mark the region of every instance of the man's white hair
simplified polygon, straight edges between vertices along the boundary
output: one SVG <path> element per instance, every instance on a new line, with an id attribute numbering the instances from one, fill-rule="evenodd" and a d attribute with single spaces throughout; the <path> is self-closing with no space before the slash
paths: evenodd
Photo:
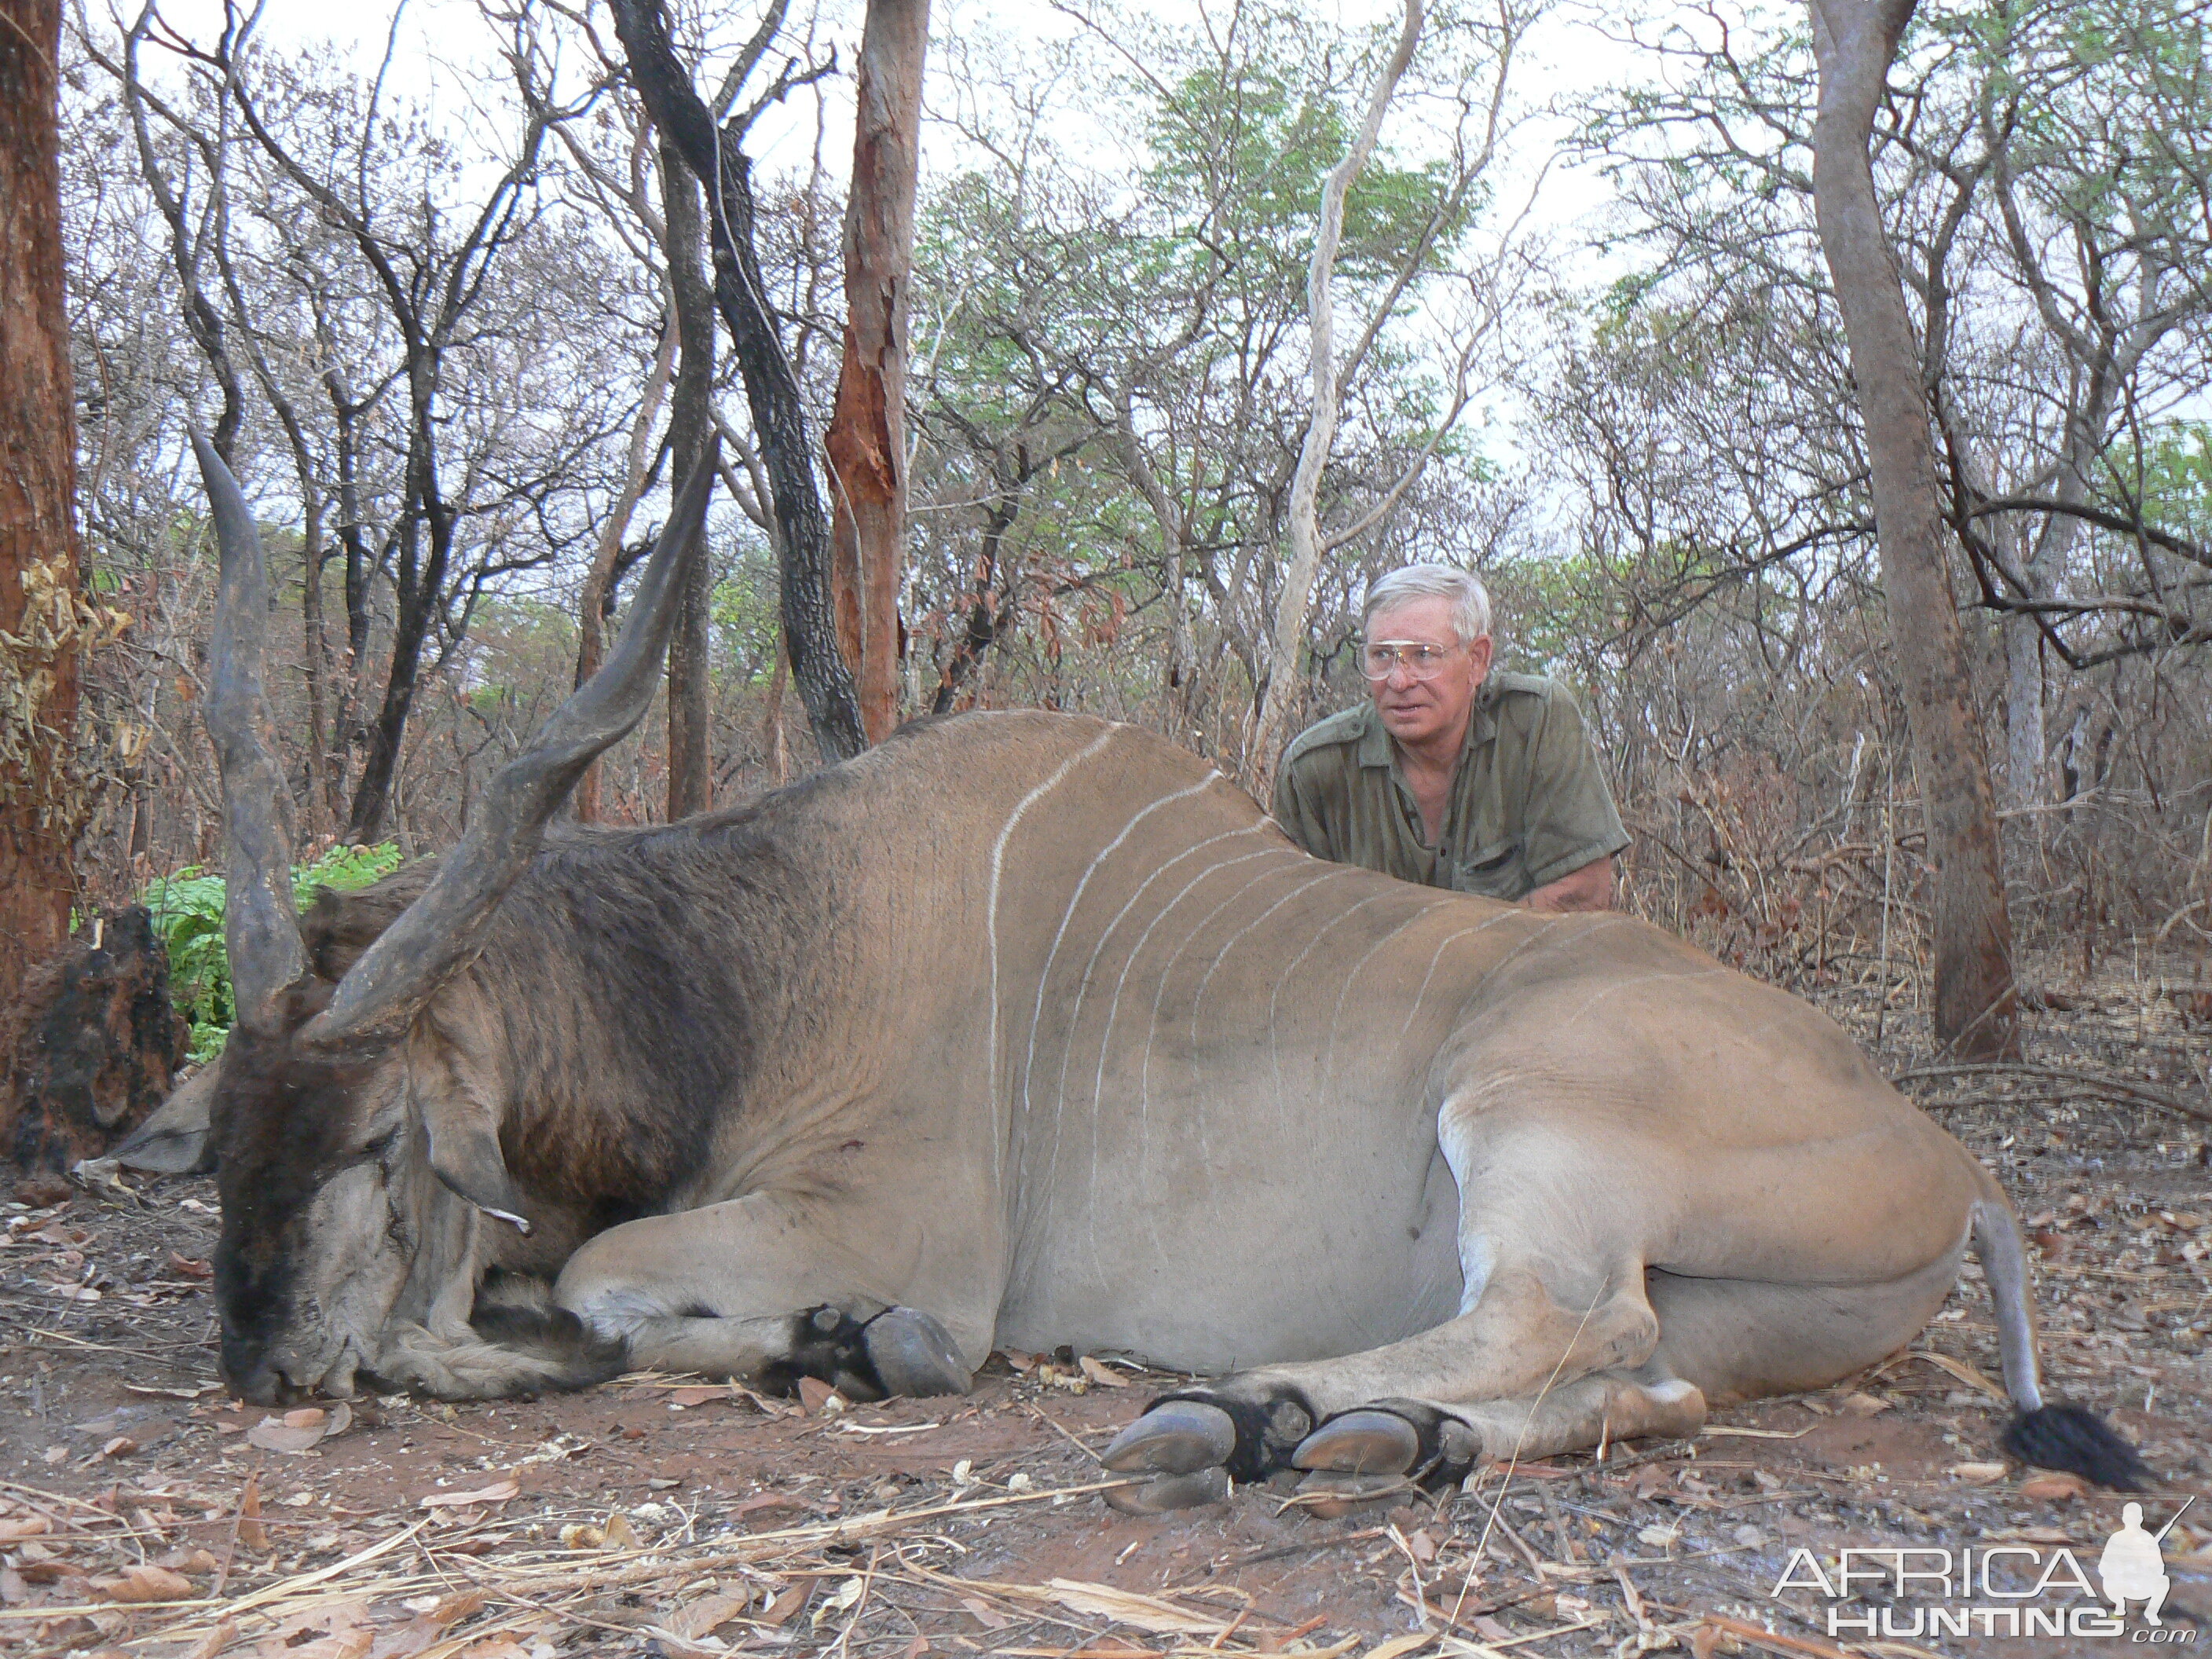
<path id="1" fill-rule="evenodd" d="M 1455 567 L 1435 563 L 1418 563 L 1393 570 L 1374 581 L 1368 588 L 1363 611 L 1363 631 L 1371 633 L 1371 622 L 1376 614 L 1420 599 L 1440 598 L 1449 600 L 1451 622 L 1462 644 L 1468 644 L 1491 632 L 1492 603 L 1485 585 L 1471 573 Z"/>

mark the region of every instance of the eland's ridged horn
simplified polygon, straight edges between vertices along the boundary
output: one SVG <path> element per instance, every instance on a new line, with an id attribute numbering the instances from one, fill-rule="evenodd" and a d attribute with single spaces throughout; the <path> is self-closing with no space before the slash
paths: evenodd
<path id="1" fill-rule="evenodd" d="M 232 474 L 210 441 L 195 433 L 191 440 L 211 505 L 220 558 L 220 585 L 210 649 L 211 686 L 204 715 L 216 754 L 224 799 L 226 848 L 225 939 L 239 1015 L 256 1024 L 266 1017 L 271 999 L 305 971 L 306 963 L 293 896 L 287 792 L 283 773 L 262 733 L 267 717 L 262 679 L 270 592 L 255 520 Z"/>
<path id="2" fill-rule="evenodd" d="M 635 726 L 651 704 L 692 559 L 701 556 L 706 509 L 715 477 L 716 450 L 711 446 L 673 502 L 670 519 L 637 588 L 630 616 L 617 645 L 598 672 L 554 714 L 529 750 L 503 768 L 490 783 L 468 830 L 425 890 L 360 957 L 341 982 L 328 1008 L 301 1030 L 304 1041 L 323 1044 L 404 1027 L 447 981 L 466 967 L 483 946 L 499 902 L 541 845 L 544 829 L 590 762 Z"/>

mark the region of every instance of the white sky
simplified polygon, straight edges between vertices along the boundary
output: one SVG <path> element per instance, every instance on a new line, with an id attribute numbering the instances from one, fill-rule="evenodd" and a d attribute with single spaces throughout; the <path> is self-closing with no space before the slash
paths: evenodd
<path id="1" fill-rule="evenodd" d="M 469 114 L 465 82 L 490 65 L 493 33 L 472 0 L 408 0 L 401 17 L 388 84 L 440 112 L 465 120 Z M 1543 21 L 1533 36 L 1517 81 L 1522 102 L 1530 106 L 1648 76 L 1651 67 L 1604 32 L 1595 20 L 1617 17 L 1617 10 L 1568 0 Z M 373 73 L 383 54 L 395 7 L 387 0 L 334 7 L 325 0 L 268 0 L 259 29 L 262 37 L 288 50 L 323 42 L 349 57 L 363 74 Z M 970 24 L 1042 40 L 1073 34 L 1077 26 L 1039 0 L 933 0 L 932 28 L 938 37 Z M 757 125 L 747 147 L 765 173 L 807 167 L 817 118 L 811 101 L 796 97 Z M 1610 200 L 1610 187 L 1595 172 L 1553 163 L 1532 221 L 1539 228 L 1566 233 Z M 1565 123 L 1538 118 L 1517 137 L 1500 192 L 1501 204 L 1518 203 L 1565 132 Z M 1398 0 L 1306 0 L 1311 12 L 1352 27 L 1395 26 L 1401 14 Z M 849 81 L 842 76 L 826 86 L 825 163 L 840 169 L 851 145 Z M 841 66 L 851 64 L 863 0 L 820 0 L 823 37 L 838 45 Z M 163 15 L 191 39 L 212 41 L 221 28 L 222 0 L 167 0 Z M 1202 3 L 1225 16 L 1229 0 L 1132 0 L 1138 8 L 1170 21 L 1190 17 Z M 731 5 L 728 33 L 740 39 L 761 10 L 758 0 Z M 949 136 L 940 126 L 924 137 L 923 171 Z M 1069 132 L 1055 136 L 1079 150 L 1083 141 Z"/>

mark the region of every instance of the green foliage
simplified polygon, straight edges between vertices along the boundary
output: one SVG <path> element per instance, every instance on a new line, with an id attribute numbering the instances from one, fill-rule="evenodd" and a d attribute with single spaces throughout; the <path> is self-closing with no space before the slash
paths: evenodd
<path id="1" fill-rule="evenodd" d="M 145 889 L 138 897 L 152 914 L 154 926 L 169 953 L 172 1000 L 191 1026 L 191 1059 L 198 1064 L 220 1054 L 236 1014 L 223 933 L 225 880 L 197 866 L 188 866 Z M 348 891 L 367 886 L 392 872 L 402 860 L 396 842 L 368 846 L 335 846 L 294 872 L 295 902 L 304 908 L 321 888 Z"/>
<path id="2" fill-rule="evenodd" d="M 2146 519 L 2163 527 L 2200 541 L 2212 536 L 2212 422 L 2174 422 L 2154 429 L 2142 454 L 2139 491 Z M 2132 458 L 2123 453 L 2119 459 L 2124 463 Z"/>

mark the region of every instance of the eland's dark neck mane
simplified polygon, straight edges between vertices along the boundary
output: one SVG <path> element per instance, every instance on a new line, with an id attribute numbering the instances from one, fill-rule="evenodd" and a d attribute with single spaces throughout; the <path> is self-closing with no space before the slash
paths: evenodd
<path id="1" fill-rule="evenodd" d="M 750 805 L 644 830 L 571 829 L 556 834 L 505 897 L 483 954 L 435 1000 L 426 1017 L 497 1077 L 507 1104 L 501 1139 L 509 1172 L 542 1224 L 541 1250 L 559 1255 L 604 1226 L 684 1203 L 686 1186 L 712 1165 L 709 1144 L 757 1069 L 763 1042 L 783 1027 L 805 990 L 788 977 L 836 909 L 833 884 L 799 824 L 808 799 L 834 780 L 799 784 Z M 360 893 L 325 900 L 307 919 L 311 958 L 340 970 L 428 880 L 428 860 Z"/>

